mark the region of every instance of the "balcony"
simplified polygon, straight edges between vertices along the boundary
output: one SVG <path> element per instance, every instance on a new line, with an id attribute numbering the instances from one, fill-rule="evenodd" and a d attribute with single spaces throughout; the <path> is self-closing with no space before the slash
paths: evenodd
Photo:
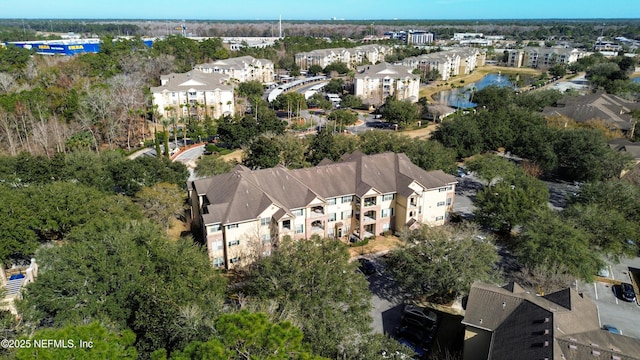
<path id="1" fill-rule="evenodd" d="M 311 233 L 324 233 L 325 227 L 324 221 L 320 221 L 316 220 L 318 221 L 313 221 L 311 224 Z"/>
<path id="2" fill-rule="evenodd" d="M 318 207 L 312 207 L 310 213 L 310 217 L 313 218 L 325 216 L 324 207 L 320 206 L 316 206 Z"/>
<path id="3" fill-rule="evenodd" d="M 366 224 L 375 223 L 376 219 L 376 212 L 374 211 L 369 211 L 365 212 L 362 218 L 363 225 L 364 224 Z"/>

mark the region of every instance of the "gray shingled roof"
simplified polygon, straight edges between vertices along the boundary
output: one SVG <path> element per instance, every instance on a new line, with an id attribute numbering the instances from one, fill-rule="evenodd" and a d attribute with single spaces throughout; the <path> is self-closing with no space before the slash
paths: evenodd
<path id="1" fill-rule="evenodd" d="M 381 193 L 394 193 L 409 194 L 413 191 L 406 187 L 414 181 L 426 188 L 442 187 L 456 182 L 456 178 L 441 171 L 428 172 L 416 166 L 403 154 L 386 153 L 367 156 L 359 152 L 344 156 L 340 163 L 329 163 L 311 168 L 290 170 L 280 165 L 270 169 L 252 170 L 240 165 L 235 167 L 231 172 L 209 178 L 193 181 L 193 189 L 200 195 L 205 195 L 207 203 L 203 220 L 205 224 L 219 222 L 224 224 L 248 221 L 256 218 L 273 203 L 282 210 L 278 216 L 283 216 L 294 209 L 305 207 L 316 198 L 323 200 L 329 198 L 355 194 L 361 196 L 373 188 Z"/>
<path id="2" fill-rule="evenodd" d="M 365 65 L 357 68 L 354 78 L 358 79 L 359 78 L 373 77 L 377 78 L 386 76 L 406 78 L 419 78 L 420 75 L 412 74 L 412 68 L 404 65 L 395 65 L 384 62 L 374 65 Z"/>
<path id="3" fill-rule="evenodd" d="M 554 116 L 561 115 L 572 119 L 577 122 L 583 122 L 597 119 L 606 121 L 612 125 L 622 130 L 630 130 L 637 120 L 627 113 L 634 109 L 640 109 L 640 104 L 635 102 L 628 101 L 614 95 L 599 93 L 580 96 L 566 97 L 558 101 L 557 106 L 551 106 L 543 108 L 543 113 L 548 116 Z"/>
<path id="4" fill-rule="evenodd" d="M 174 73 L 161 76 L 161 79 L 164 85 L 157 87 L 152 87 L 151 90 L 152 93 L 162 92 L 163 90 L 172 91 L 185 91 L 189 89 L 193 89 L 199 91 L 209 91 L 217 89 L 231 91 L 233 90 L 232 86 L 226 84 L 229 78 L 228 76 L 215 73 L 205 73 L 195 70 L 193 70 L 186 73 Z"/>
<path id="5" fill-rule="evenodd" d="M 594 303 L 574 290 L 569 288 L 544 296 L 537 296 L 526 292 L 514 282 L 502 288 L 477 282 L 472 285 L 463 323 L 492 332 L 491 359 L 538 358 L 559 359 L 563 354 L 567 360 L 594 357 L 591 353 L 594 349 L 598 351 L 615 348 L 616 355 L 626 354 L 620 359 L 637 359 L 629 356 L 640 354 L 640 340 L 613 334 L 600 330 L 597 309 Z M 606 358 L 611 359 L 610 353 Z"/>

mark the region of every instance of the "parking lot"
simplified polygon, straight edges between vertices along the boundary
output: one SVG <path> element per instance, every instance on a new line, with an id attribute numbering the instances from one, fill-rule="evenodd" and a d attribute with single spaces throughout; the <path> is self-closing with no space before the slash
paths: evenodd
<path id="1" fill-rule="evenodd" d="M 620 282 L 624 282 L 631 283 L 630 270 L 635 270 L 640 269 L 640 258 L 625 259 L 619 264 L 609 264 L 609 275 L 607 278 L 599 279 L 592 283 L 584 283 L 578 288 L 596 303 L 599 311 L 600 325 L 612 325 L 619 329 L 623 335 L 634 337 L 640 339 L 640 307 L 637 302 L 628 302 L 621 299 L 619 292 L 619 287 L 615 285 Z"/>

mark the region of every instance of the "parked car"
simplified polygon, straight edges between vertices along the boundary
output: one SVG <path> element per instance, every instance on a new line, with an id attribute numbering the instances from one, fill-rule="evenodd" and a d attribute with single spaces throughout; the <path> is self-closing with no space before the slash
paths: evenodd
<path id="1" fill-rule="evenodd" d="M 424 308 L 414 305 L 410 304 L 406 304 L 404 307 L 402 316 L 401 321 L 403 324 L 412 325 L 427 329 L 432 329 L 436 324 L 437 320 L 437 316 L 434 312 Z"/>
<path id="2" fill-rule="evenodd" d="M 609 267 L 607 266 L 605 266 L 598 271 L 597 275 L 600 277 L 608 277 L 610 276 Z"/>
<path id="3" fill-rule="evenodd" d="M 635 301 L 636 297 L 634 289 L 632 285 L 628 283 L 621 283 L 621 297 L 623 300 L 631 302 Z"/>
<path id="4" fill-rule="evenodd" d="M 615 326 L 609 325 L 604 325 L 603 324 L 602 329 L 615 334 L 620 334 L 619 328 L 618 330 Z"/>
<path id="5" fill-rule="evenodd" d="M 375 273 L 376 271 L 375 264 L 374 266 L 373 262 L 367 259 L 362 258 L 357 260 L 361 263 L 360 264 L 359 267 L 360 271 L 366 275 L 370 275 Z"/>

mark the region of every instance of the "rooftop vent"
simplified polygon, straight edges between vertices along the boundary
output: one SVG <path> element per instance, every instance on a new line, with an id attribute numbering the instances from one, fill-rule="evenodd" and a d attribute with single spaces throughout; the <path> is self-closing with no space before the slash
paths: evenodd
<path id="1" fill-rule="evenodd" d="M 572 344 L 570 344 L 569 347 L 569 349 L 576 350 L 577 350 L 577 346 Z"/>
<path id="2" fill-rule="evenodd" d="M 592 355 L 597 356 L 601 355 L 600 354 L 600 352 L 596 350 L 592 350 Z"/>

